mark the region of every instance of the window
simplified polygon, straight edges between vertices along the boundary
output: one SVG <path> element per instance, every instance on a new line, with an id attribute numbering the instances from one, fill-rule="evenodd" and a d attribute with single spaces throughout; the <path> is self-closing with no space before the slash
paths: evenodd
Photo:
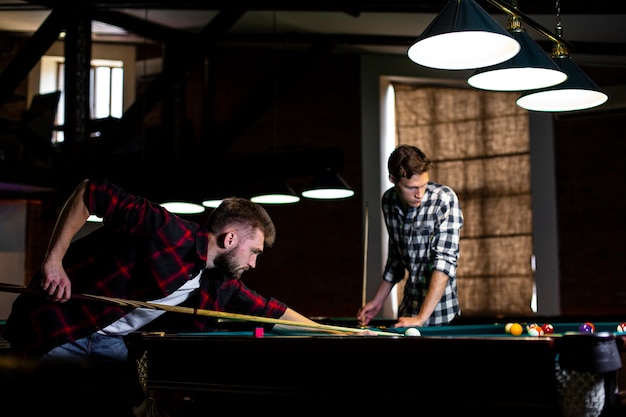
<path id="1" fill-rule="evenodd" d="M 124 72 L 123 61 L 102 59 L 95 59 L 91 61 L 90 80 L 90 117 L 94 119 L 112 117 L 121 118 L 123 111 Z M 63 57 L 57 56 L 43 56 L 41 62 L 41 67 L 39 89 L 41 93 L 57 90 L 62 91 L 55 123 L 60 126 L 65 122 L 64 93 L 65 66 Z M 64 140 L 62 131 L 55 131 L 52 139 L 53 143 L 60 143 Z"/>

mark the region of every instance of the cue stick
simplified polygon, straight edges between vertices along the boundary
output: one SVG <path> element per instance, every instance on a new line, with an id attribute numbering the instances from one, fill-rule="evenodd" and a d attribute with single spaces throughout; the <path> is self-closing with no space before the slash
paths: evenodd
<path id="1" fill-rule="evenodd" d="M 366 304 L 367 300 L 366 287 L 367 289 L 367 264 L 368 242 L 368 226 L 369 220 L 368 222 L 369 217 L 368 212 L 368 203 L 366 200 L 365 207 L 365 211 L 364 213 L 365 217 L 364 222 L 364 247 L 363 270 L 362 295 L 362 306 Z"/>
<path id="2" fill-rule="evenodd" d="M 295 321 L 258 316 L 224 312 L 188 307 L 175 306 L 149 302 L 86 294 L 73 294 L 71 298 L 86 301 L 98 301 L 107 303 L 122 307 L 146 308 L 164 311 L 228 319 L 284 325 L 289 326 L 309 328 L 325 331 L 360 333 L 368 331 L 366 329 L 354 328 L 316 323 L 303 323 Z M 43 296 L 46 294 L 20 285 L 0 283 L 0 291 L 12 292 Z M 375 331 L 375 335 L 394 336 L 404 336 L 400 333 L 393 333 L 389 332 Z"/>

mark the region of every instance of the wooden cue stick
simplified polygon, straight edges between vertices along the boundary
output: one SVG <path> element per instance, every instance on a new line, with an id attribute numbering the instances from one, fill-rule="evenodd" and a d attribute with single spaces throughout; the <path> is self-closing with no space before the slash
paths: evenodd
<path id="1" fill-rule="evenodd" d="M 368 202 L 366 201 L 365 205 L 365 209 L 364 216 L 365 214 L 364 225 L 364 247 L 363 270 L 362 295 L 362 306 L 366 304 L 367 300 L 367 295 L 366 291 L 367 285 L 367 264 L 368 242 L 368 225 L 369 221 L 368 208 Z"/>
<path id="2" fill-rule="evenodd" d="M 303 323 L 294 321 L 258 316 L 224 312 L 188 307 L 174 306 L 156 303 L 102 296 L 87 294 L 72 295 L 72 299 L 97 301 L 104 302 L 122 307 L 146 308 L 172 312 L 237 320 L 276 324 L 282 325 L 308 328 L 312 328 L 325 331 L 346 332 L 365 332 L 367 329 L 354 328 L 316 323 Z M 0 283 L 0 291 L 23 293 L 42 296 L 46 294 L 26 287 L 12 284 L 4 284 Z M 376 331 L 375 335 L 394 336 L 403 336 L 399 333 Z"/>

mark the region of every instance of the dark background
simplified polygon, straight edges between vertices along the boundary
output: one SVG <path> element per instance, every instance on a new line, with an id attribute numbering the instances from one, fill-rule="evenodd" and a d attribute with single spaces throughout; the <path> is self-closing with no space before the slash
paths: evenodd
<path id="1" fill-rule="evenodd" d="M 229 43 L 189 44 L 189 49 L 164 48 L 161 44 L 137 43 L 137 59 L 162 57 L 168 62 L 188 62 L 176 78 L 139 79 L 134 112 L 120 123 L 113 122 L 97 144 L 84 134 L 86 121 L 77 117 L 64 149 L 58 150 L 52 167 L 43 167 L 34 163 L 15 167 L 10 160 L 0 160 L 0 181 L 51 184 L 53 193 L 27 194 L 3 191 L 3 198 L 27 198 L 29 202 L 27 239 L 26 282 L 40 262 L 60 206 L 81 177 L 109 177 L 132 192 L 157 200 L 168 198 L 174 190 L 198 199 L 211 189 L 246 196 L 262 179 L 278 170 L 297 192 L 312 180 L 318 164 L 332 163 L 356 192 L 353 198 L 337 201 L 302 200 L 295 205 L 266 207 L 277 225 L 277 244 L 260 258 L 258 268 L 245 274 L 244 281 L 264 295 L 277 297 L 308 316 L 353 316 L 361 303 L 363 279 L 364 195 L 370 184 L 365 179 L 363 139 L 362 59 L 367 53 L 335 51 L 320 39 L 308 48 L 240 45 Z M 553 115 L 556 176 L 561 310 L 562 314 L 625 314 L 625 205 L 624 135 L 625 107 L 613 107 L 588 113 Z M 0 110 L 2 116 L 18 116 L 27 104 L 26 81 L 27 65 L 15 66 L 16 59 L 37 55 L 30 36 L 0 33 L 6 52 L 0 58 L 4 97 Z M 623 65 L 582 65 L 583 70 L 601 87 L 625 85 L 626 69 Z M 84 16 L 78 15 L 76 28 L 84 28 Z M 204 59 L 185 60 L 194 51 Z M 378 213 L 378 202 L 371 202 L 371 213 Z M 189 219 L 204 221 L 207 213 Z M 617 46 L 614 54 L 621 56 L 623 49 Z M 79 82 L 84 74 L 74 75 Z"/>

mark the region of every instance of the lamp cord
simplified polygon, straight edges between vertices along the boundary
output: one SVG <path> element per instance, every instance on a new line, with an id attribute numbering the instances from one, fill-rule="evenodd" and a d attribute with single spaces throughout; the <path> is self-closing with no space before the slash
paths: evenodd
<path id="1" fill-rule="evenodd" d="M 556 0 L 555 9 L 556 7 L 556 30 L 555 28 L 556 33 L 559 38 L 559 40 L 562 36 L 562 27 L 560 13 L 561 15 L 560 6 L 560 0 Z"/>
<path id="2" fill-rule="evenodd" d="M 275 46 L 273 51 L 272 74 L 272 95 L 273 99 L 272 108 L 272 116 L 273 128 L 272 132 L 273 136 L 273 151 L 278 154 L 277 123 L 277 59 L 278 53 Z M 272 16 L 272 34 L 275 38 L 277 29 L 277 12 L 274 8 Z"/>
<path id="3" fill-rule="evenodd" d="M 555 33 L 557 37 L 557 43 L 553 47 L 552 53 L 552 57 L 561 57 L 568 56 L 569 54 L 568 48 L 562 40 L 563 30 L 561 20 L 560 0 L 556 0 L 555 6 L 556 12 L 556 22 Z"/>

